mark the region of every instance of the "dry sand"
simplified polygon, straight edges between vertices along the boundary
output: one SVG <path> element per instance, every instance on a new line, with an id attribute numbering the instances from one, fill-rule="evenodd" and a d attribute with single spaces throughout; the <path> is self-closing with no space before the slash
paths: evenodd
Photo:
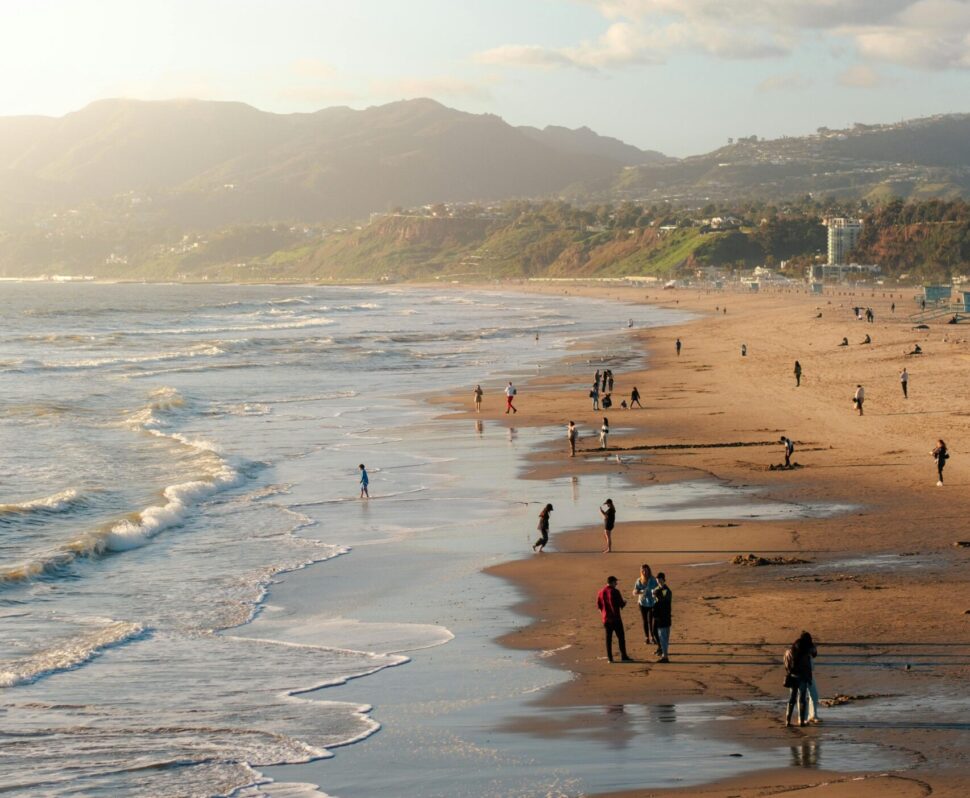
<path id="1" fill-rule="evenodd" d="M 970 538 L 970 327 L 932 322 L 930 331 L 913 331 L 914 293 L 743 294 L 550 284 L 526 289 L 654 303 L 700 313 L 691 324 L 635 332 L 649 358 L 648 371 L 616 374 L 615 405 L 609 412 L 592 412 L 586 390 L 576 391 L 575 376 L 544 378 L 519 387 L 517 416 L 506 416 L 497 385 L 486 393 L 482 417 L 516 425 L 562 425 L 562 445 L 535 453 L 526 477 L 536 480 L 534 496 L 542 501 L 542 479 L 611 470 L 640 485 L 703 477 L 749 490 L 759 497 L 785 502 L 854 505 L 856 509 L 828 518 L 730 521 L 713 516 L 704 522 L 624 523 L 624 490 L 613 494 L 619 513 L 612 554 L 603 554 L 600 519 L 575 519 L 553 513 L 549 552 L 497 566 L 493 573 L 520 586 L 527 597 L 518 609 L 535 621 L 501 640 L 510 647 L 538 650 L 561 649 L 552 661 L 578 677 L 539 699 L 550 705 L 675 704 L 698 699 L 732 701 L 741 720 L 720 731 L 752 746 L 824 747 L 826 739 L 878 744 L 899 752 L 900 769 L 891 773 L 842 774 L 796 766 L 684 791 L 637 789 L 623 795 L 759 796 L 786 793 L 833 796 L 970 795 L 970 722 L 946 705 L 967 695 L 970 666 L 970 549 L 954 545 Z M 642 561 L 666 572 L 675 597 L 669 664 L 657 664 L 651 647 L 644 644 L 636 602 L 629 600 L 624 620 L 633 665 L 608 665 L 594 596 L 612 573 L 627 597 Z M 816 673 L 823 702 L 838 695 L 853 697 L 847 707 L 822 710 L 823 725 L 784 729 L 781 653 L 803 628 L 811 631 L 820 645 Z M 810 560 L 810 565 L 738 566 L 728 562 L 735 554 Z M 944 487 L 938 487 L 931 450 L 941 436 L 952 451 Z M 595 433 L 604 414 L 613 425 L 608 459 L 597 454 Z M 568 458 L 564 424 L 572 418 L 581 426 L 580 456 Z M 783 460 L 780 434 L 794 439 L 796 470 L 767 470 Z M 636 384 L 645 409 L 623 410 L 617 406 Z M 858 383 L 866 386 L 865 416 L 855 414 L 850 399 Z M 442 398 L 459 413 L 473 416 L 469 395 Z M 851 307 L 871 305 L 875 324 L 854 320 Z M 905 365 L 910 371 L 910 399 L 903 399 L 897 375 Z M 840 562 L 887 554 L 872 567 Z M 553 736 L 556 730 L 520 723 L 520 729 Z M 589 522 L 583 530 L 558 534 L 555 528 Z M 795 387 L 794 360 L 803 366 L 802 387 Z M 920 699 L 909 713 L 897 709 L 915 697 Z M 918 340 L 925 355 L 905 356 Z M 685 345 L 679 358 L 673 346 L 678 335 Z M 867 332 L 874 343 L 860 345 Z"/>

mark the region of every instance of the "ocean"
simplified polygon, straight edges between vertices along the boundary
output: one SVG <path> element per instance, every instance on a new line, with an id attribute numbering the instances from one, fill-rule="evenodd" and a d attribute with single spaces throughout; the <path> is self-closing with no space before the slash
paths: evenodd
<path id="1" fill-rule="evenodd" d="M 366 695 L 393 669 L 396 680 L 421 679 L 414 653 L 452 644 L 459 631 L 388 594 L 388 573 L 353 567 L 359 552 L 394 543 L 402 572 L 427 572 L 436 560 L 424 542 L 431 534 L 464 541 L 464 562 L 477 566 L 526 548 L 522 531 L 494 546 L 488 537 L 529 500 L 508 494 L 523 453 L 514 431 L 442 425 L 424 399 L 433 392 L 484 385 L 487 403 L 498 403 L 504 384 L 548 372 L 581 341 L 600 340 L 603 354 L 632 357 L 625 329 L 673 321 L 676 313 L 580 298 L 426 289 L 192 285 L 62 284 L 2 282 L 3 330 L 0 339 L 0 710 L 3 720 L 0 790 L 11 796 L 190 796 L 263 794 L 261 767 L 321 759 L 353 741 L 365 746 L 383 720 Z M 283 613 L 273 603 L 275 584 L 303 568 L 306 578 L 332 589 L 325 603 Z M 326 688 L 353 680 L 362 700 L 332 700 Z M 358 463 L 369 466 L 372 500 L 358 499 Z M 356 613 L 354 590 L 383 600 Z M 474 458 L 489 459 L 497 476 L 483 480 Z M 512 616 L 505 606 L 492 608 L 497 630 Z M 581 367 L 576 384 L 585 385 L 593 367 Z M 541 444 L 541 433 L 529 433 L 528 446 Z M 527 413 L 528 393 L 520 390 L 519 401 Z"/>

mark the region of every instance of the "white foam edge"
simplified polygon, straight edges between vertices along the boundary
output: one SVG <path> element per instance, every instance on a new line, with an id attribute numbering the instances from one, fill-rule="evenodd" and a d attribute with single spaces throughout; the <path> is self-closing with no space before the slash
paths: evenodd
<path id="1" fill-rule="evenodd" d="M 148 632 L 148 628 L 139 623 L 123 621 L 112 621 L 96 631 L 62 641 L 60 645 L 45 649 L 13 663 L 6 663 L 4 669 L 0 671 L 0 688 L 9 688 L 31 683 L 50 675 L 78 668 L 110 649 L 141 638 Z"/>
<path id="2" fill-rule="evenodd" d="M 446 627 L 434 624 L 371 622 L 340 617 L 301 614 L 288 619 L 268 619 L 264 617 L 250 623 L 248 628 L 258 634 L 221 634 L 225 638 L 267 643 L 300 648 L 336 651 L 373 657 L 385 657 L 437 647 L 450 642 L 456 636 Z M 372 643 L 349 646 L 340 642 L 350 638 L 369 638 Z M 391 645 L 379 646 L 373 645 L 374 639 L 382 639 Z"/>

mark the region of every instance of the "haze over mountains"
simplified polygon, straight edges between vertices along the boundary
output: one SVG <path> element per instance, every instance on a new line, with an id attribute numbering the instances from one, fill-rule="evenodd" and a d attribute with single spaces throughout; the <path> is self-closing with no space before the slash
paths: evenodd
<path id="1" fill-rule="evenodd" d="M 148 102 L 106 99 L 60 118 L 30 117 L 0 119 L 0 214 L 24 218 L 54 206 L 106 201 L 130 191 L 140 195 L 140 206 L 150 199 L 153 211 L 171 222 L 207 225 L 274 220 L 311 221 L 349 219 L 397 206 L 434 202 L 538 196 L 562 190 L 572 183 L 609 177 L 624 165 L 668 160 L 588 130 L 514 128 L 496 116 L 462 113 L 430 100 L 403 101 L 359 111 L 340 106 L 309 114 L 273 115 L 239 103 L 192 101 Z"/>
<path id="2" fill-rule="evenodd" d="M 970 194 L 970 115 L 951 115 L 889 126 L 866 127 L 770 141 L 744 139 L 706 155 L 676 160 L 596 133 L 589 129 L 513 127 L 495 115 L 467 114 L 424 98 L 357 110 L 339 106 L 308 114 L 273 115 L 240 103 L 187 100 L 158 102 L 103 100 L 63 117 L 0 117 L 0 223 L 23 221 L 93 202 L 108 215 L 137 213 L 143 221 L 205 228 L 222 224 L 276 221 L 323 222 L 353 219 L 399 206 L 564 195 L 576 201 L 626 199 L 695 202 L 753 196 L 773 200 L 813 191 L 841 197 L 888 194 L 953 196 Z"/>

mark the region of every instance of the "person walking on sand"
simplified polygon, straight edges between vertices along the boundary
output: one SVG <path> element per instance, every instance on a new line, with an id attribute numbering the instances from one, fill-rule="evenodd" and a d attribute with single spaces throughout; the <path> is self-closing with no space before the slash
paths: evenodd
<path id="1" fill-rule="evenodd" d="M 599 592 L 597 596 L 597 606 L 600 610 L 605 633 L 605 639 L 607 659 L 610 663 L 614 663 L 612 641 L 614 634 L 616 635 L 622 662 L 631 662 L 632 660 L 627 653 L 625 643 L 625 636 L 621 612 L 626 603 L 616 586 L 617 580 L 616 576 L 608 576 L 606 585 Z"/>
<path id="2" fill-rule="evenodd" d="M 784 446 L 785 468 L 791 468 L 791 456 L 794 450 L 794 445 L 790 438 L 786 436 L 781 436 L 780 441 Z"/>
<path id="3" fill-rule="evenodd" d="M 908 399 L 908 385 L 909 377 L 907 369 L 904 367 L 899 376 L 901 387 L 904 399 Z"/>
<path id="4" fill-rule="evenodd" d="M 630 409 L 632 409 L 634 404 L 635 404 L 642 409 L 642 405 L 640 401 L 640 394 L 637 387 L 635 385 L 632 389 L 630 397 Z"/>
<path id="5" fill-rule="evenodd" d="M 360 498 L 369 498 L 369 477 L 364 464 L 359 464 L 360 476 Z"/>
<path id="6" fill-rule="evenodd" d="M 574 421 L 570 420 L 567 427 L 567 436 L 570 449 L 570 456 L 575 458 L 576 450 L 576 443 L 578 434 L 576 426 Z"/>
<path id="7" fill-rule="evenodd" d="M 514 415 L 517 411 L 513 404 L 513 400 L 517 392 L 511 381 L 510 380 L 507 387 L 505 390 L 505 394 L 507 398 L 507 408 L 505 412 L 507 415 L 511 411 Z"/>
<path id="8" fill-rule="evenodd" d="M 589 396 L 592 401 L 592 411 L 599 411 L 599 382 L 597 379 L 594 383 L 589 393 Z"/>
<path id="9" fill-rule="evenodd" d="M 640 574 L 634 585 L 634 593 L 637 597 L 642 620 L 645 639 L 646 644 L 658 644 L 653 612 L 656 601 L 653 591 L 658 587 L 659 583 L 653 575 L 649 564 L 644 563 L 641 567 Z"/>
<path id="10" fill-rule="evenodd" d="M 600 449 L 605 449 L 607 448 L 609 432 L 609 423 L 607 417 L 603 417 L 603 422 L 600 431 L 599 437 L 600 445 Z"/>
<path id="11" fill-rule="evenodd" d="M 943 470 L 947 460 L 949 459 L 949 455 L 946 444 L 942 439 L 938 439 L 938 443 L 931 453 L 936 460 L 938 472 L 938 479 L 937 486 L 943 487 Z"/>
<path id="12" fill-rule="evenodd" d="M 681 352 L 682 347 L 682 343 L 680 338 L 677 338 L 675 344 L 677 356 L 679 357 Z"/>
<path id="13" fill-rule="evenodd" d="M 653 610 L 653 614 L 656 640 L 658 645 L 656 652 L 659 656 L 658 663 L 666 663 L 670 661 L 668 657 L 670 630 L 672 619 L 672 592 L 666 582 L 666 578 L 664 572 L 659 572 L 656 576 L 658 585 L 653 592 L 655 603 Z"/>
<path id="14" fill-rule="evenodd" d="M 606 547 L 602 553 L 608 553 L 612 552 L 612 533 L 615 526 L 616 510 L 612 499 L 608 498 L 605 502 L 599 509 L 604 520 L 604 535 L 606 543 Z"/>
<path id="15" fill-rule="evenodd" d="M 540 513 L 537 528 L 541 536 L 535 542 L 532 547 L 534 551 L 542 552 L 548 543 L 549 537 L 549 517 L 554 508 L 551 503 L 546 505 Z"/>
<path id="16" fill-rule="evenodd" d="M 859 384 L 854 394 L 853 402 L 859 416 L 863 416 L 864 412 L 863 408 L 865 397 L 865 392 L 863 386 Z"/>
<path id="17" fill-rule="evenodd" d="M 480 412 L 482 403 L 483 394 L 483 390 L 479 384 L 475 388 L 473 393 L 474 397 L 474 401 L 476 412 Z"/>
<path id="18" fill-rule="evenodd" d="M 800 382 L 802 374 L 802 368 L 800 362 L 796 359 L 794 366 L 794 374 L 796 381 L 796 387 L 800 387 Z"/>
<path id="19" fill-rule="evenodd" d="M 812 679 L 812 658 L 811 651 L 814 646 L 809 632 L 802 632 L 801 636 L 786 651 L 784 656 L 785 678 L 784 684 L 790 690 L 785 719 L 785 726 L 790 727 L 792 714 L 797 701 L 798 707 L 798 726 L 804 726 L 807 721 L 807 694 L 808 686 Z"/>

